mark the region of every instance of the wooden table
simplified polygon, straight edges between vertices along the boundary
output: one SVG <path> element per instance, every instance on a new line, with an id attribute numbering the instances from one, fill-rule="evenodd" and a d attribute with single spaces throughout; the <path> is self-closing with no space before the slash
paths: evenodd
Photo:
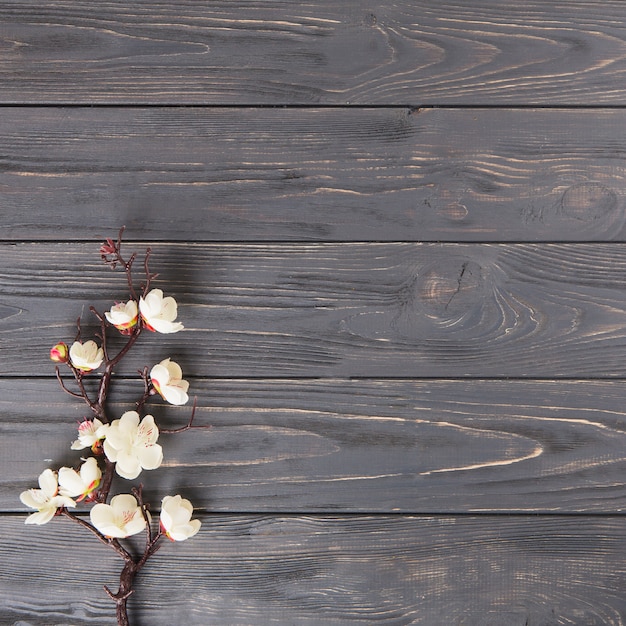
<path id="1" fill-rule="evenodd" d="M 41 527 L 24 526 L 26 511 L 17 498 L 44 469 L 77 462 L 69 447 L 86 407 L 60 391 L 47 352 L 57 340 L 71 341 L 80 312 L 89 328 L 89 303 L 102 310 L 126 297 L 124 277 L 101 266 L 98 245 L 125 224 L 128 251 L 152 246 L 159 287 L 177 298 L 185 333 L 146 340 L 117 373 L 110 410 L 118 417 L 137 395 L 136 369 L 170 356 L 180 362 L 198 400 L 196 423 L 213 427 L 163 438 L 165 464 L 145 477 L 146 495 L 155 505 L 165 493 L 178 492 L 194 502 L 204 526 L 193 540 L 165 546 L 140 575 L 130 618 L 143 626 L 379 624 L 441 626 L 626 624 L 626 226 L 624 173 L 626 156 L 626 3 L 617 0 L 329 2 L 240 1 L 117 2 L 18 0 L 0 3 L 0 348 L 0 533 L 0 623 L 24 626 L 115 624 L 102 584 L 115 585 L 120 565 L 114 554 L 63 518 Z M 150 409 L 170 429 L 186 422 L 190 407 L 170 408 L 156 401 Z"/>

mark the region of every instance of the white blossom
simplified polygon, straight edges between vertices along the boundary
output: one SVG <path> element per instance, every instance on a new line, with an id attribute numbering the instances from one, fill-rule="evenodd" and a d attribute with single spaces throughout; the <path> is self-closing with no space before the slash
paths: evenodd
<path id="1" fill-rule="evenodd" d="M 156 443 L 159 432 L 152 415 L 147 415 L 139 422 L 139 414 L 135 411 L 127 411 L 121 417 L 105 427 L 104 451 L 108 459 L 116 464 L 116 472 L 125 479 L 134 479 L 139 475 L 142 469 L 150 470 L 159 467 L 163 458 L 161 446 Z"/>
<path id="2" fill-rule="evenodd" d="M 69 354 L 71 364 L 77 369 L 87 372 L 98 368 L 104 359 L 104 354 L 103 349 L 98 347 L 94 341 L 90 340 L 83 343 L 76 341 L 72 344 Z"/>
<path id="3" fill-rule="evenodd" d="M 78 497 L 78 501 L 82 500 L 93 492 L 100 484 L 102 473 L 95 458 L 90 456 L 81 466 L 79 472 L 71 468 L 65 467 L 60 468 L 58 474 L 58 482 L 61 495 L 71 497 Z"/>
<path id="4" fill-rule="evenodd" d="M 175 299 L 170 296 L 164 298 L 162 290 L 158 289 L 153 289 L 144 297 L 140 297 L 139 308 L 144 325 L 150 330 L 165 334 L 178 332 L 184 328 L 180 322 L 175 322 L 177 315 L 177 304 Z"/>
<path id="5" fill-rule="evenodd" d="M 57 474 L 50 469 L 47 469 L 39 476 L 38 481 L 40 489 L 32 489 L 25 491 L 20 494 L 20 499 L 22 503 L 30 508 L 38 510 L 37 512 L 30 515 L 25 521 L 26 524 L 34 524 L 41 525 L 47 523 L 54 516 L 58 509 L 64 507 L 72 508 L 77 505 L 71 498 L 63 495 L 59 495 Z"/>
<path id="6" fill-rule="evenodd" d="M 100 503 L 96 504 L 90 511 L 90 518 L 93 526 L 105 536 L 111 538 L 122 538 L 139 533 L 146 527 L 146 520 L 139 506 L 135 497 L 129 494 L 120 494 L 113 497 L 110 504 Z"/>
<path id="7" fill-rule="evenodd" d="M 168 402 L 174 405 L 184 405 L 189 399 L 187 393 L 189 386 L 187 381 L 182 379 L 182 370 L 177 363 L 168 358 L 153 367 L 150 372 L 150 376 L 153 385 L 157 392 Z"/>
<path id="8" fill-rule="evenodd" d="M 160 516 L 160 524 L 168 538 L 174 541 L 183 541 L 193 536 L 200 530 L 201 523 L 198 519 L 191 520 L 191 516 L 193 512 L 193 507 L 190 501 L 181 497 L 179 494 L 175 496 L 165 496 L 162 501 L 162 506 Z"/>
<path id="9" fill-rule="evenodd" d="M 106 319 L 119 330 L 124 333 L 128 333 L 137 324 L 138 318 L 138 311 L 137 302 L 134 300 L 130 300 L 125 303 L 118 303 L 113 306 L 110 311 L 106 311 L 105 314 Z"/>
<path id="10" fill-rule="evenodd" d="M 104 438 L 106 430 L 102 422 L 99 419 L 95 418 L 91 420 L 86 419 L 78 425 L 78 439 L 73 442 L 70 449 L 77 450 L 88 448 L 92 448 L 95 452 L 95 449 L 100 440 Z"/>

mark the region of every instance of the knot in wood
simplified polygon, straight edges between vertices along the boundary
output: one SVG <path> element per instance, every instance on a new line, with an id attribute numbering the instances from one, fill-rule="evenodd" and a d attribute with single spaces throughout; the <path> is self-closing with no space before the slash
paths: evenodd
<path id="1" fill-rule="evenodd" d="M 617 207 L 618 203 L 617 194 L 611 189 L 599 183 L 593 182 L 584 182 L 575 185 L 567 189 L 564 193 L 561 200 L 561 213 L 578 220 L 585 221 L 592 221 L 606 216 L 614 211 Z"/>
<path id="2" fill-rule="evenodd" d="M 420 273 L 417 283 L 417 294 L 422 307 L 428 316 L 448 319 L 452 317 L 457 317 L 482 304 L 484 293 L 484 274 L 479 264 L 471 260 L 456 257 L 441 260 L 435 265 L 430 266 Z"/>

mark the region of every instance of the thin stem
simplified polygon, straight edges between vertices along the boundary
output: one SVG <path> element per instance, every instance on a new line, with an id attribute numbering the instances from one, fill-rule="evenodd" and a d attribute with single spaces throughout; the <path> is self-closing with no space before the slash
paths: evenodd
<path id="1" fill-rule="evenodd" d="M 102 260 L 113 269 L 117 268 L 118 263 L 124 266 L 126 276 L 130 295 L 132 299 L 137 300 L 137 296 L 133 285 L 132 274 L 132 266 L 136 258 L 136 253 L 132 254 L 128 261 L 125 261 L 121 254 L 122 237 L 126 226 L 121 226 L 116 243 L 110 238 L 100 247 L 101 256 Z"/>
<path id="2" fill-rule="evenodd" d="M 101 341 L 101 347 L 103 351 L 105 361 L 108 361 L 107 343 L 106 330 L 106 324 L 105 317 L 96 310 L 94 306 L 90 306 L 90 310 L 98 319 L 100 323 L 101 329 L 100 337 Z"/>
<path id="3" fill-rule="evenodd" d="M 144 392 L 140 399 L 135 403 L 137 412 L 141 412 L 149 397 L 155 393 L 155 391 L 150 379 L 148 372 L 148 368 L 144 366 L 143 370 L 137 370 L 140 376 L 144 383 Z"/>
<path id="4" fill-rule="evenodd" d="M 97 404 L 100 408 L 100 415 L 104 416 L 104 407 L 106 400 L 110 383 L 111 377 L 113 373 L 113 369 L 126 354 L 135 343 L 141 332 L 141 326 L 137 325 L 133 330 L 127 342 L 114 358 L 106 361 L 104 372 L 100 381 Z"/>
<path id="5" fill-rule="evenodd" d="M 137 295 L 134 288 L 133 284 L 132 275 L 132 266 L 136 257 L 136 253 L 133 253 L 127 262 L 124 263 L 128 286 L 130 295 L 133 300 L 137 301 Z"/>
<path id="6" fill-rule="evenodd" d="M 138 569 L 144 566 L 147 560 L 152 556 L 160 549 L 161 545 L 161 541 L 163 537 L 160 527 L 157 533 L 147 544 L 144 553 L 137 563 Z"/>
<path id="7" fill-rule="evenodd" d="M 68 366 L 69 366 L 74 376 L 81 393 L 81 396 L 88 405 L 93 412 L 98 416 L 101 414 L 101 405 L 91 400 L 85 388 L 83 381 L 83 374 L 77 369 L 68 361 Z"/>
<path id="8" fill-rule="evenodd" d="M 70 512 L 67 508 L 63 508 L 58 511 L 63 515 L 87 529 L 97 537 L 100 542 L 114 549 L 118 554 L 122 558 L 126 561 L 133 560 L 129 552 L 121 545 L 117 539 L 112 538 L 108 538 L 98 531 L 92 524 Z"/>
<path id="9" fill-rule="evenodd" d="M 81 338 L 81 319 L 82 318 L 78 317 L 76 323 L 77 329 L 77 333 L 74 339 L 75 342 L 78 341 L 80 342 Z"/>
<path id="10" fill-rule="evenodd" d="M 90 399 L 84 386 L 81 373 L 68 362 L 67 363 L 73 374 L 80 390 L 80 393 L 72 391 L 65 385 L 60 373 L 59 366 L 55 366 L 56 377 L 62 390 L 72 396 L 83 400 L 97 416 L 100 411 L 100 407 Z"/>
<path id="11" fill-rule="evenodd" d="M 159 429 L 160 433 L 169 434 L 174 434 L 182 432 L 194 428 L 210 428 L 210 425 L 206 426 L 192 426 L 193 422 L 197 405 L 197 397 L 198 396 L 194 397 L 194 401 L 190 418 L 185 426 L 175 429 Z"/>
<path id="12" fill-rule="evenodd" d="M 81 399 L 85 399 L 83 395 L 72 391 L 67 388 L 60 374 L 59 366 L 56 366 L 55 369 L 57 379 L 63 391 L 72 396 Z"/>
<path id="13" fill-rule="evenodd" d="M 149 268 L 149 260 L 152 252 L 150 246 L 146 250 L 144 261 L 144 270 L 146 277 L 146 282 L 143 288 L 143 295 L 145 296 L 149 291 L 152 280 L 159 275 L 155 273 L 151 275 Z"/>

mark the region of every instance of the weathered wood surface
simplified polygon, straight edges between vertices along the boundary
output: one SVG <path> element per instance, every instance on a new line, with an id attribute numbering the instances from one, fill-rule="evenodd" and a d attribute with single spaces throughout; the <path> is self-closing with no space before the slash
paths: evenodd
<path id="1" fill-rule="evenodd" d="M 331 516 L 319 517 L 271 516 L 204 516 L 203 527 L 192 543 L 165 545 L 139 576 L 137 601 L 131 602 L 134 625 L 181 624 L 192 626 L 235 624 L 368 624 L 440 626 L 522 626 L 530 624 L 623 625 L 626 612 L 626 522 L 623 518 L 534 516 L 478 517 Z M 19 518 L 3 517 L 0 521 L 3 536 L 0 569 L 5 590 L 1 625 L 62 626 L 112 625 L 110 602 L 99 585 L 104 581 L 114 586 L 119 566 L 117 557 L 103 545 L 82 541 L 83 532 L 62 518 L 45 527 L 24 529 Z M 36 574 L 36 596 L 32 566 L 34 557 L 46 564 Z"/>
<path id="2" fill-rule="evenodd" d="M 625 158 L 626 4 L 615 0 L 540 2 L 455 1 L 313 2 L 111 2 L 18 0 L 0 3 L 0 624 L 15 626 L 114 624 L 112 606 L 100 585 L 115 584 L 120 563 L 112 553 L 63 519 L 42 528 L 26 527 L 18 492 L 34 485 L 39 471 L 77 461 L 68 445 L 86 408 L 59 391 L 47 353 L 51 344 L 74 337 L 73 320 L 92 303 L 103 309 L 126 295 L 124 277 L 110 273 L 98 263 L 98 244 L 125 223 L 132 250 L 153 241 L 160 288 L 177 297 L 186 331 L 170 338 L 149 336 L 120 376 L 170 355 L 180 361 L 199 400 L 196 422 L 212 428 L 163 437 L 166 466 L 142 477 L 153 505 L 167 492 L 181 492 L 195 501 L 204 525 L 194 541 L 165 546 L 143 573 L 132 612 L 133 626 L 381 623 L 432 626 L 626 625 L 626 415 L 623 408 L 626 342 Z M 136 398 L 136 385 L 120 378 L 112 397 L 114 418 Z M 157 406 L 153 412 L 167 427 L 182 425 L 191 409 Z"/>
<path id="3" fill-rule="evenodd" d="M 101 239 L 127 224 L 129 236 L 170 240 L 429 241 L 589 241 L 626 240 L 626 222 L 623 177 L 626 166 L 626 112 L 622 110 L 409 109 L 405 108 L 359 109 L 159 108 L 5 108 L 0 119 L 1 239 Z"/>
<path id="4" fill-rule="evenodd" d="M 51 1 L 18 0 L 0 5 L 1 99 L 4 103 L 59 103 L 288 104 L 623 104 L 626 48 L 623 29 L 626 7 L 618 0 L 572 0 L 555 3 L 480 0 L 379 2 L 375 7 L 354 1 L 336 3 L 326 0 L 293 4 L 279 1 L 223 2 L 180 1 L 173 4 L 139 0 L 132 3 L 100 2 L 95 12 L 91 1 Z"/>
<path id="5" fill-rule="evenodd" d="M 561 245 L 355 244 L 308 244 L 252 245 L 184 244 L 154 246 L 153 265 L 166 291 L 177 298 L 187 331 L 146 341 L 146 351 L 139 362 L 130 357 L 125 372 L 171 355 L 189 361 L 188 375 L 201 377 L 352 376 L 391 377 L 626 377 L 626 299 L 626 248 L 616 244 Z M 83 311 L 88 321 L 90 302 L 103 311 L 127 296 L 124 275 L 103 268 L 94 244 L 23 243 L 0 246 L 2 320 L 0 342 L 3 358 L 0 371 L 4 375 L 29 375 L 46 373 L 48 348 L 60 340 L 70 341 L 76 334 L 71 322 Z"/>
<path id="6" fill-rule="evenodd" d="M 623 399 L 623 381 L 501 381 L 485 380 L 377 381 L 191 380 L 191 391 L 199 397 L 195 424 L 211 428 L 160 436 L 165 458 L 162 469 L 142 475 L 147 500 L 157 506 L 164 493 L 181 492 L 204 511 L 370 512 L 389 513 L 469 512 L 473 511 L 626 512 L 626 416 Z M 0 511 L 22 511 L 16 494 L 36 485 L 36 478 L 44 468 L 78 464 L 81 453 L 68 450 L 76 435 L 76 426 L 88 408 L 62 394 L 54 380 L 4 380 L 0 381 Z M 110 410 L 112 420 L 131 408 L 142 390 L 141 381 L 118 381 Z M 164 407 L 162 402 L 150 404 L 148 409 L 163 428 L 175 428 L 186 423 L 191 408 Z"/>

